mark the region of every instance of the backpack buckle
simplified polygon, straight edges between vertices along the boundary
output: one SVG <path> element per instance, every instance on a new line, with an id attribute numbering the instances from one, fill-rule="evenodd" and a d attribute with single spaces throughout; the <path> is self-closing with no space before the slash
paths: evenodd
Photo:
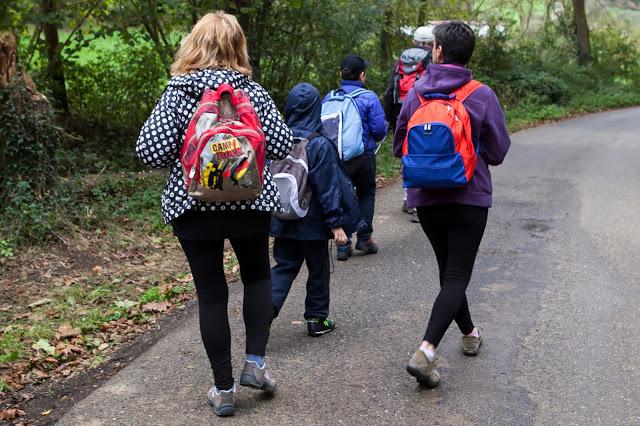
<path id="1" fill-rule="evenodd" d="M 432 124 L 430 123 L 426 123 L 424 126 L 424 133 L 429 134 L 433 133 L 432 132 Z"/>

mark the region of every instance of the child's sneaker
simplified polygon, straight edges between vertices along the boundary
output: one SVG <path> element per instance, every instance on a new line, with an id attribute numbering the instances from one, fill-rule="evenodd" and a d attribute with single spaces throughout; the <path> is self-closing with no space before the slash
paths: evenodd
<path id="1" fill-rule="evenodd" d="M 337 246 L 337 260 L 340 261 L 345 261 L 349 259 L 352 255 L 353 251 L 350 244 L 346 245 L 340 246 Z"/>
<path id="2" fill-rule="evenodd" d="M 319 318 L 307 318 L 307 324 L 308 334 L 313 337 L 317 337 L 330 332 L 335 329 L 335 322 L 328 318 L 323 319 Z"/>
<path id="3" fill-rule="evenodd" d="M 466 335 L 462 337 L 462 344 L 463 354 L 467 356 L 475 356 L 479 353 L 479 349 L 482 343 L 482 336 L 480 327 L 476 327 L 478 333 L 478 337 L 470 335 Z"/>
<path id="4" fill-rule="evenodd" d="M 377 245 L 372 238 L 373 237 L 369 237 L 366 239 L 361 239 L 359 238 L 356 244 L 356 249 L 365 252 L 365 254 L 373 254 L 378 252 L 378 247 Z"/>
<path id="5" fill-rule="evenodd" d="M 235 386 L 227 391 L 218 391 L 214 386 L 209 391 L 207 395 L 208 403 L 212 408 L 215 415 L 222 417 L 234 416 L 235 412 L 235 405 L 234 400 Z"/>
<path id="6" fill-rule="evenodd" d="M 265 391 L 271 393 L 276 391 L 276 382 L 271 376 L 266 364 L 261 369 L 256 362 L 250 361 L 246 361 L 240 379 L 240 385 Z"/>
<path id="7" fill-rule="evenodd" d="M 411 358 L 406 368 L 409 374 L 416 378 L 416 379 L 419 384 L 429 388 L 433 388 L 439 385 L 440 378 L 439 374 L 436 370 L 436 364 L 435 359 L 430 362 L 424 352 L 419 349 L 418 348 Z"/>

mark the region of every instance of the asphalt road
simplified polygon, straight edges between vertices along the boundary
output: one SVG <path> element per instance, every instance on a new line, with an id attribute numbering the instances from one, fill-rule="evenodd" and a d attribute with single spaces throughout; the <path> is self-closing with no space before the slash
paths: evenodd
<path id="1" fill-rule="evenodd" d="M 438 350 L 442 385 L 434 390 L 421 389 L 403 368 L 420 341 L 438 287 L 436 263 L 426 237 L 400 210 L 401 191 L 398 184 L 380 191 L 375 222 L 381 253 L 336 264 L 332 279 L 332 315 L 338 323 L 335 332 L 320 338 L 307 338 L 302 320 L 304 292 L 303 278 L 299 279 L 274 325 L 268 349 L 268 361 L 279 384 L 279 391 L 271 400 L 249 389 L 239 389 L 235 418 L 217 419 L 206 404 L 205 393 L 211 385 L 211 376 L 199 336 L 195 315 L 69 411 L 59 424 L 189 425 L 215 423 L 236 424 L 515 424 L 640 424 L 640 328 L 636 322 L 640 312 L 640 108 L 588 116 L 518 133 L 504 165 L 494 170 L 494 204 L 468 293 L 473 318 L 484 328 L 485 340 L 479 357 L 469 359 L 461 354 L 458 329 L 451 327 Z M 236 376 L 242 365 L 243 333 L 240 284 L 234 284 L 230 305 Z"/>

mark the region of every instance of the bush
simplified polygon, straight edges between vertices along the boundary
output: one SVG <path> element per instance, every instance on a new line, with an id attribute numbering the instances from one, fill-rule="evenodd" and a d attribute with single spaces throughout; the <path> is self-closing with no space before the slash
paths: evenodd
<path id="1" fill-rule="evenodd" d="M 55 151 L 64 139 L 64 133 L 56 126 L 52 111 L 46 102 L 33 101 L 33 89 L 29 88 L 22 78 L 16 78 L 9 86 L 0 90 L 0 205 L 5 205 L 8 198 L 18 183 L 22 191 L 29 192 L 35 197 L 40 197 L 50 188 L 55 185 L 57 177 Z"/>
<path id="2" fill-rule="evenodd" d="M 97 52 L 99 59 L 83 64 L 76 64 L 67 70 L 68 91 L 73 116 L 87 122 L 97 124 L 101 127 L 137 132 L 155 104 L 159 92 L 166 81 L 168 74 L 154 50 L 143 44 L 131 47 L 124 45 Z"/>

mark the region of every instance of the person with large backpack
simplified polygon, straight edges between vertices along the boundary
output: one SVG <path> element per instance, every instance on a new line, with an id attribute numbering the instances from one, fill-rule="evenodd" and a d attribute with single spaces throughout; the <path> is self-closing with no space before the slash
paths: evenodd
<path id="1" fill-rule="evenodd" d="M 409 361 L 407 371 L 421 384 L 431 388 L 438 385 L 440 377 L 436 369 L 435 351 L 450 324 L 455 321 L 462 334 L 462 353 L 468 356 L 477 355 L 482 341 L 481 329 L 472 321 L 465 292 L 470 281 L 476 256 L 485 228 L 489 209 L 492 204 L 492 187 L 489 166 L 497 166 L 503 162 L 511 143 L 506 126 L 504 113 L 494 92 L 487 86 L 473 80 L 471 71 L 465 67 L 472 55 L 475 45 L 474 31 L 462 22 L 452 21 L 439 24 L 434 30 L 433 62 L 405 99 L 398 120 L 398 124 L 394 139 L 394 155 L 402 158 L 404 187 L 408 188 L 408 205 L 417 208 L 420 223 L 434 250 L 439 269 L 440 291 L 434 302 L 427 328 L 421 344 Z"/>
<path id="2" fill-rule="evenodd" d="M 321 118 L 321 97 L 316 88 L 307 83 L 300 83 L 291 90 L 286 100 L 285 119 L 295 138 L 294 148 L 286 159 L 272 162 L 270 166 L 282 198 L 283 212 L 273 215 L 270 234 L 274 237 L 273 254 L 276 263 L 272 270 L 272 294 L 275 318 L 282 308 L 290 289 L 302 266 L 306 262 L 308 273 L 304 315 L 309 336 L 320 336 L 334 329 L 335 323 L 329 316 L 330 290 L 330 263 L 328 241 L 333 238 L 337 244 L 346 244 L 347 235 L 357 230 L 362 221 L 353 187 L 339 158 L 337 150 L 324 134 Z"/>
<path id="3" fill-rule="evenodd" d="M 340 73 L 343 85 L 325 96 L 322 107 L 322 121 L 327 134 L 337 147 L 345 167 L 355 187 L 361 212 L 366 226 L 357 231 L 356 249 L 367 254 L 377 253 L 378 247 L 372 238 L 376 188 L 376 163 L 375 152 L 378 142 L 383 140 L 387 131 L 383 107 L 377 95 L 365 87 L 367 63 L 363 58 L 355 55 L 347 55 L 340 64 Z M 338 245 L 337 256 L 338 260 L 345 261 L 353 254 L 350 237 L 345 245 Z"/>
<path id="4" fill-rule="evenodd" d="M 433 31 L 431 26 L 420 26 L 414 31 L 413 38 L 413 47 L 404 50 L 394 65 L 389 82 L 383 96 L 383 104 L 386 118 L 390 128 L 395 130 L 397 123 L 397 119 L 404 100 L 409 91 L 425 72 L 432 59 L 433 37 Z M 407 192 L 404 188 L 402 210 L 411 215 L 411 221 L 415 223 L 419 223 L 416 209 L 407 207 Z"/>
<path id="5" fill-rule="evenodd" d="M 136 144 L 136 153 L 143 162 L 151 167 L 171 169 L 162 197 L 162 210 L 165 223 L 170 223 L 186 255 L 194 280 L 198 298 L 201 336 L 213 372 L 214 382 L 206 397 L 217 416 L 230 416 L 235 414 L 234 394 L 235 388 L 231 362 L 231 339 L 227 309 L 228 289 L 223 266 L 224 242 L 228 238 L 238 259 L 244 291 L 243 310 L 246 329 L 246 358 L 240 379 L 241 385 L 273 393 L 276 385 L 264 361 L 272 311 L 269 248 L 269 230 L 272 212 L 279 211 L 278 192 L 265 160 L 285 158 L 291 149 L 293 137 L 268 93 L 252 79 L 245 35 L 236 18 L 222 11 L 204 15 L 182 41 L 171 69 L 172 76 L 156 106 L 143 126 Z"/>

